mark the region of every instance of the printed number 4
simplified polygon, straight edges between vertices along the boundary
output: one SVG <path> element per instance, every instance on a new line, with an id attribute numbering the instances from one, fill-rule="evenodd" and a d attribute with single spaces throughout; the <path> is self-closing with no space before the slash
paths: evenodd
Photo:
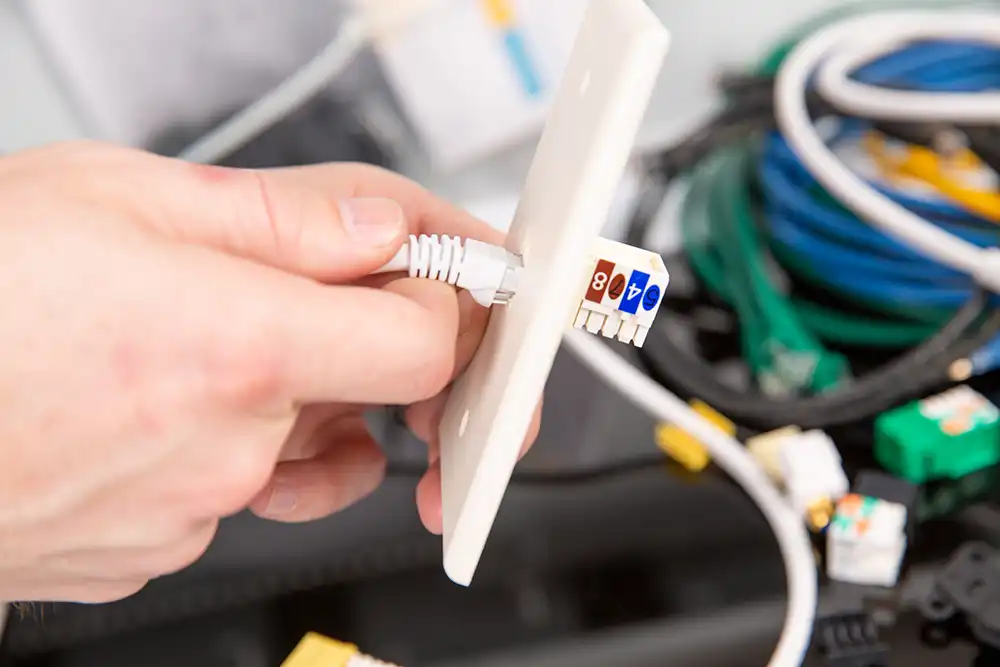
<path id="1" fill-rule="evenodd" d="M 639 297 L 643 290 L 634 283 L 629 285 L 628 289 L 628 293 L 626 299 L 630 301 L 635 299 Z"/>

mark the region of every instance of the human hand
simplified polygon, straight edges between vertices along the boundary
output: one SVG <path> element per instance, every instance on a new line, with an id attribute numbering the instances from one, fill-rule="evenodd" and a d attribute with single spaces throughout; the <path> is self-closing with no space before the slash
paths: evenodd
<path id="1" fill-rule="evenodd" d="M 183 568 L 204 553 L 220 518 L 251 507 L 264 516 L 293 521 L 317 518 L 347 506 L 377 487 L 385 462 L 360 420 L 363 406 L 405 403 L 413 430 L 431 443 L 431 461 L 436 461 L 436 427 L 447 386 L 476 350 L 487 313 L 439 282 L 404 279 L 361 279 L 392 257 L 408 233 L 444 233 L 496 241 L 495 233 L 408 181 L 375 168 L 343 164 L 255 173 L 191 165 L 126 149 L 86 143 L 56 146 L 0 159 L 0 295 L 6 311 L 0 326 L 0 599 L 99 602 L 127 597 L 153 578 Z M 418 488 L 418 509 L 429 529 L 440 532 L 440 475 L 433 467 Z"/>

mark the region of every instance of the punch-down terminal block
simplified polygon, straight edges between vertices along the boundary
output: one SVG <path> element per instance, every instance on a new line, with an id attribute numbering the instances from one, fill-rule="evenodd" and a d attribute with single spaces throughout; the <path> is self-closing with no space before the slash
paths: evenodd
<path id="1" fill-rule="evenodd" d="M 669 274 L 659 254 L 600 237 L 594 248 L 589 270 L 581 283 L 581 300 L 575 315 L 574 326 L 595 334 L 599 333 L 609 338 L 616 338 L 621 342 L 641 348 L 660 307 L 669 282 Z"/>

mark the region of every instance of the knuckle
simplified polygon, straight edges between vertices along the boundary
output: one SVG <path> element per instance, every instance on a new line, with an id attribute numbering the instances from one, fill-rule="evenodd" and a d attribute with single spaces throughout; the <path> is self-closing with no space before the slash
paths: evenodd
<path id="1" fill-rule="evenodd" d="M 154 551 L 145 559 L 140 568 L 141 574 L 145 577 L 151 579 L 180 571 L 188 567 L 200 559 L 210 546 L 215 535 L 217 523 L 213 522 L 208 526 L 197 530 L 168 546 Z"/>
<path id="2" fill-rule="evenodd" d="M 256 409 L 271 403 L 280 395 L 285 382 L 285 351 L 280 339 L 273 328 L 252 322 L 244 326 L 233 326 L 208 344 L 205 359 L 207 377 L 215 395 L 224 403 L 238 409 Z"/>
<path id="3" fill-rule="evenodd" d="M 219 516 L 227 516 L 243 510 L 257 494 L 266 487 L 274 472 L 274 461 L 256 448 L 251 445 L 243 448 L 235 448 L 233 455 L 227 463 L 225 473 L 218 478 L 214 494 L 213 513 Z"/>

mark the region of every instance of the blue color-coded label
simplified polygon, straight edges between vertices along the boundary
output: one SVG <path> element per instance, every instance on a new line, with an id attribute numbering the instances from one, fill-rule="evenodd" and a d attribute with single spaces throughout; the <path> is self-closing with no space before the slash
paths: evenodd
<path id="1" fill-rule="evenodd" d="M 653 310 L 659 303 L 661 296 L 661 290 L 659 286 L 655 284 L 648 287 L 642 299 L 642 306 L 644 310 L 649 311 Z"/>
<path id="2" fill-rule="evenodd" d="M 640 271 L 634 270 L 631 275 L 621 303 L 619 306 L 620 311 L 631 314 L 636 314 L 643 297 L 650 275 Z"/>
<path id="3" fill-rule="evenodd" d="M 519 79 L 526 93 L 531 97 L 539 97 L 543 91 L 543 87 L 540 77 L 529 53 L 521 32 L 515 29 L 511 29 L 504 32 L 504 44 Z"/>

